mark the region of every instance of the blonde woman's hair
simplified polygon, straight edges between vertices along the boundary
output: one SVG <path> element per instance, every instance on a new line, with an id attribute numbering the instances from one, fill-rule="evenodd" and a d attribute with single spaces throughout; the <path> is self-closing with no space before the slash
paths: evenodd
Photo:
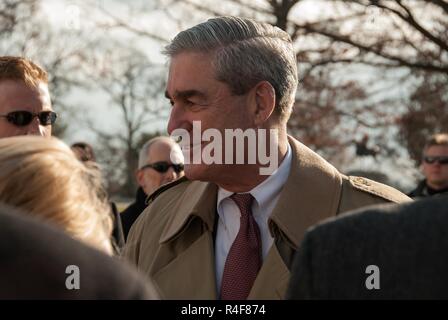
<path id="1" fill-rule="evenodd" d="M 46 138 L 35 136 L 20 136 L 0 139 L 0 202 L 14 206 L 63 228 L 71 236 L 112 255 L 111 235 L 112 229 L 112 220 L 110 212 L 110 206 L 104 194 L 100 172 L 95 169 L 87 167 L 77 159 L 71 149 L 61 141 L 55 138 Z"/>

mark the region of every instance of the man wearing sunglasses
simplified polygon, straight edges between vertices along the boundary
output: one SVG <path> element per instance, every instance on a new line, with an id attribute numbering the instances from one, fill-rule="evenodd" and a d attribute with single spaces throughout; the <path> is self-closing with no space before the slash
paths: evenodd
<path id="1" fill-rule="evenodd" d="M 2 56 L 0 59 L 0 138 L 21 135 L 38 135 L 46 137 L 51 136 L 52 125 L 56 122 L 57 115 L 52 109 L 48 86 L 48 77 L 45 71 L 33 62 L 20 57 Z"/>
<path id="2" fill-rule="evenodd" d="M 425 178 L 418 185 L 409 195 L 411 197 L 426 197 L 441 194 L 448 194 L 448 133 L 439 133 L 441 134 L 436 134 L 430 137 L 424 147 L 423 152 L 421 168 L 423 174 Z"/>
<path id="3" fill-rule="evenodd" d="M 152 139 L 145 143 L 140 151 L 139 156 L 138 170 L 136 172 L 136 176 L 139 186 L 136 196 L 135 202 L 122 212 L 121 217 L 125 239 L 126 239 L 132 225 L 139 215 L 146 207 L 146 197 L 162 185 L 175 180 L 182 176 L 184 167 L 183 162 L 183 154 L 178 144 L 168 137 L 159 136 Z"/>

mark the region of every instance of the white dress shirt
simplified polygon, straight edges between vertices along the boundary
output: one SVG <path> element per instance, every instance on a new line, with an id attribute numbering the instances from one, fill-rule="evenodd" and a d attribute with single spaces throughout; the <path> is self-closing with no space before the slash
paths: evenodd
<path id="1" fill-rule="evenodd" d="M 259 227 L 262 244 L 262 258 L 264 260 L 274 240 L 269 231 L 267 222 L 279 198 L 282 189 L 289 175 L 292 159 L 291 148 L 288 143 L 287 152 L 284 159 L 277 170 L 265 180 L 248 192 L 254 197 L 252 208 L 253 216 Z M 224 267 L 229 250 L 236 237 L 240 227 L 240 218 L 241 214 L 237 204 L 229 197 L 234 193 L 219 187 L 217 201 L 217 210 L 219 217 L 216 234 L 215 249 L 216 280 L 218 293 L 219 295 Z"/>

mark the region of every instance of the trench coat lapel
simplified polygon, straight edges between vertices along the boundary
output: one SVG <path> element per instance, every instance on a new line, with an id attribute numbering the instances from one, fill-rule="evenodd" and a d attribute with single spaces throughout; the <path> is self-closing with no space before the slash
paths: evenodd
<path id="1" fill-rule="evenodd" d="M 298 248 L 305 234 L 307 229 L 321 220 L 337 214 L 340 196 L 342 191 L 342 179 L 340 173 L 330 164 L 295 139 L 289 138 L 292 151 L 292 162 L 291 169 L 288 179 L 283 188 L 278 202 L 272 213 L 268 223 L 271 234 L 284 248 L 288 249 L 292 262 L 292 255 Z M 275 242 L 269 252 L 259 273 L 249 296 L 250 299 L 284 299 L 290 276 L 289 268 L 280 254 Z"/>
<path id="2" fill-rule="evenodd" d="M 184 204 L 177 209 L 177 213 L 161 235 L 160 246 L 152 265 L 150 273 L 155 284 L 161 293 L 161 298 L 168 297 L 172 299 L 216 299 L 216 287 L 213 230 L 216 208 L 217 187 L 212 184 L 199 182 L 193 182 L 179 203 Z"/>
<path id="3" fill-rule="evenodd" d="M 195 242 L 178 255 L 171 261 L 152 275 L 153 281 L 161 293 L 161 298 L 168 297 L 171 299 L 216 299 L 215 265 L 213 254 L 213 244 L 212 233 L 208 232 L 204 232 Z M 169 250 L 168 248 L 162 249 L 160 250 Z"/>
<path id="4" fill-rule="evenodd" d="M 280 256 L 276 246 L 273 244 L 260 270 L 256 280 L 252 288 L 248 298 L 252 300 L 257 299 L 283 299 L 286 292 L 290 276 L 290 272 Z"/>
<path id="5" fill-rule="evenodd" d="M 277 231 L 280 230 L 286 242 L 287 240 L 293 249 L 298 248 L 308 228 L 322 220 L 337 215 L 342 191 L 342 178 L 340 173 L 332 165 L 298 141 L 290 137 L 289 140 L 292 150 L 292 164 L 289 176 L 281 192 L 279 200 L 271 215 L 268 223 L 270 232 L 273 237 L 279 236 Z"/>

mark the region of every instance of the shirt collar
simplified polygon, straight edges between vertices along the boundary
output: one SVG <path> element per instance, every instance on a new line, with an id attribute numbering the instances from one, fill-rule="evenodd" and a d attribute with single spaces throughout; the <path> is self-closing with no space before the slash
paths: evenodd
<path id="1" fill-rule="evenodd" d="M 283 186 L 286 182 L 288 178 L 291 166 L 292 160 L 292 154 L 290 146 L 288 142 L 287 148 L 287 152 L 283 160 L 278 168 L 268 178 L 248 192 L 254 197 L 254 198 L 260 208 L 262 208 L 279 194 Z M 218 191 L 217 200 L 217 209 L 223 200 L 231 196 L 234 193 L 219 187 Z M 220 210 L 217 212 L 220 213 Z"/>

